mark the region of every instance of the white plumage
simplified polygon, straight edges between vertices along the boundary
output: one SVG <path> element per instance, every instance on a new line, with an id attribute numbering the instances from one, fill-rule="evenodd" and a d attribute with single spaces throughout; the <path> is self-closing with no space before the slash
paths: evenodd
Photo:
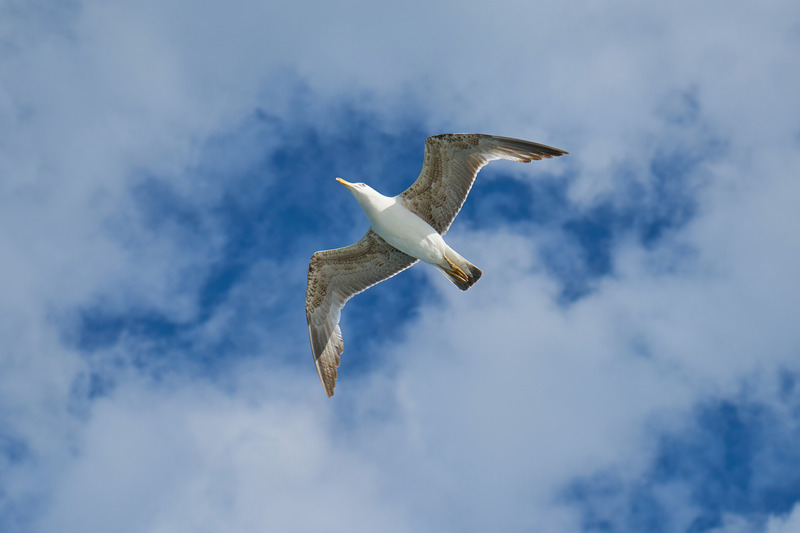
<path id="1" fill-rule="evenodd" d="M 403 205 L 399 197 L 387 197 L 363 183 L 352 184 L 340 178 L 336 180 L 349 188 L 361 206 L 370 222 L 373 230 L 388 243 L 407 254 L 428 263 L 436 265 L 444 262 L 444 255 L 448 247 L 441 236 L 433 227 Z"/>
<path id="2" fill-rule="evenodd" d="M 489 160 L 504 159 L 526 162 L 567 154 L 563 150 L 522 140 L 478 134 L 448 134 L 429 137 L 426 141 L 424 163 L 419 177 L 409 189 L 395 197 L 384 196 L 363 183 L 352 184 L 337 177 L 353 194 L 370 220 L 371 228 L 361 240 L 349 247 L 317 252 L 311 258 L 309 269 L 306 308 L 311 346 L 319 376 L 328 396 L 333 395 L 343 344 L 339 322 L 341 310 L 349 298 L 413 265 L 418 260 L 432 264 L 462 290 L 468 290 L 480 277 L 482 272 L 447 245 L 442 236 L 447 230 L 463 204 L 478 172 Z"/>

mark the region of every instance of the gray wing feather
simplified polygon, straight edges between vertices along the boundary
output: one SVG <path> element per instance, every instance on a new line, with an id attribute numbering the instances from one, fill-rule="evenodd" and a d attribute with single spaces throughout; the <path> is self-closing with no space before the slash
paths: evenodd
<path id="1" fill-rule="evenodd" d="M 426 141 L 424 161 L 421 173 L 413 185 L 400 195 L 400 199 L 407 208 L 422 218 L 441 234 L 445 233 L 460 210 L 471 188 L 478 171 L 491 160 L 504 159 L 525 162 L 560 156 L 569 152 L 548 146 L 523 140 L 480 134 L 443 134 L 429 137 Z"/>
<path id="2" fill-rule="evenodd" d="M 413 265 L 417 259 L 402 252 L 390 245 L 370 228 L 363 238 L 352 245 L 342 248 L 316 252 L 310 260 L 306 301 L 306 309 L 310 341 L 318 374 L 328 396 L 333 396 L 337 375 L 337 370 L 343 350 L 343 341 L 339 323 L 342 308 L 351 297 Z"/>

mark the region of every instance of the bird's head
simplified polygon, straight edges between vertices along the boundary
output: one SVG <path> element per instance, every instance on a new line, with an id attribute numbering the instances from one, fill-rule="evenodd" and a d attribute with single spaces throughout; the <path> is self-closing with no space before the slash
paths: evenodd
<path id="1" fill-rule="evenodd" d="M 377 196 L 381 196 L 371 187 L 363 183 L 351 183 L 341 178 L 336 177 L 336 180 L 343 185 L 348 188 L 358 201 L 362 204 L 364 200 Z"/>
<path id="2" fill-rule="evenodd" d="M 368 215 L 374 212 L 379 211 L 385 208 L 395 201 L 379 193 L 369 186 L 363 183 L 351 183 L 339 177 L 335 179 L 349 189 L 355 198 Z"/>
<path id="3" fill-rule="evenodd" d="M 364 183 L 351 183 L 341 178 L 337 177 L 336 180 L 337 181 L 349 189 L 353 194 L 357 196 L 360 194 L 368 193 L 367 192 L 373 189 Z"/>

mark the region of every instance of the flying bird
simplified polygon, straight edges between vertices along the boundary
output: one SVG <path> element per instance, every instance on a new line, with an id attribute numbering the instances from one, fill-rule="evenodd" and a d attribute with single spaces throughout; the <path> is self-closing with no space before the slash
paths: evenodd
<path id="1" fill-rule="evenodd" d="M 422 169 L 418 178 L 407 190 L 395 197 L 384 196 L 364 183 L 350 183 L 341 178 L 335 178 L 352 192 L 372 225 L 360 241 L 346 247 L 315 252 L 310 260 L 306 300 L 306 310 L 311 346 L 318 374 L 327 395 L 333 396 L 343 342 L 339 322 L 342 308 L 351 297 L 399 273 L 421 260 L 434 266 L 461 290 L 467 290 L 481 277 L 482 271 L 453 250 L 442 238 L 461 208 L 480 169 L 490 161 L 501 159 L 525 162 L 560 156 L 569 152 L 548 146 L 523 140 L 480 134 L 444 134 L 427 137 Z"/>

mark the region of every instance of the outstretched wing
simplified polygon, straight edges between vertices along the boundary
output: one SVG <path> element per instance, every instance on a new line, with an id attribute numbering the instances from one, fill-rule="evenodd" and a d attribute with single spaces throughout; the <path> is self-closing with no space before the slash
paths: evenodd
<path id="1" fill-rule="evenodd" d="M 422 218 L 441 234 L 445 233 L 460 210 L 471 188 L 478 171 L 491 160 L 504 159 L 525 162 L 560 156 L 569 152 L 541 144 L 510 138 L 479 134 L 445 134 L 430 137 L 426 140 L 424 162 L 421 172 L 415 183 L 399 196 L 407 208 Z"/>
<path id="2" fill-rule="evenodd" d="M 354 244 L 343 248 L 315 252 L 310 260 L 306 301 L 306 309 L 310 340 L 317 371 L 328 396 L 333 396 L 343 342 L 339 322 L 342 308 L 351 297 L 413 265 L 418 260 L 398 250 L 389 244 L 370 228 L 363 238 Z"/>

